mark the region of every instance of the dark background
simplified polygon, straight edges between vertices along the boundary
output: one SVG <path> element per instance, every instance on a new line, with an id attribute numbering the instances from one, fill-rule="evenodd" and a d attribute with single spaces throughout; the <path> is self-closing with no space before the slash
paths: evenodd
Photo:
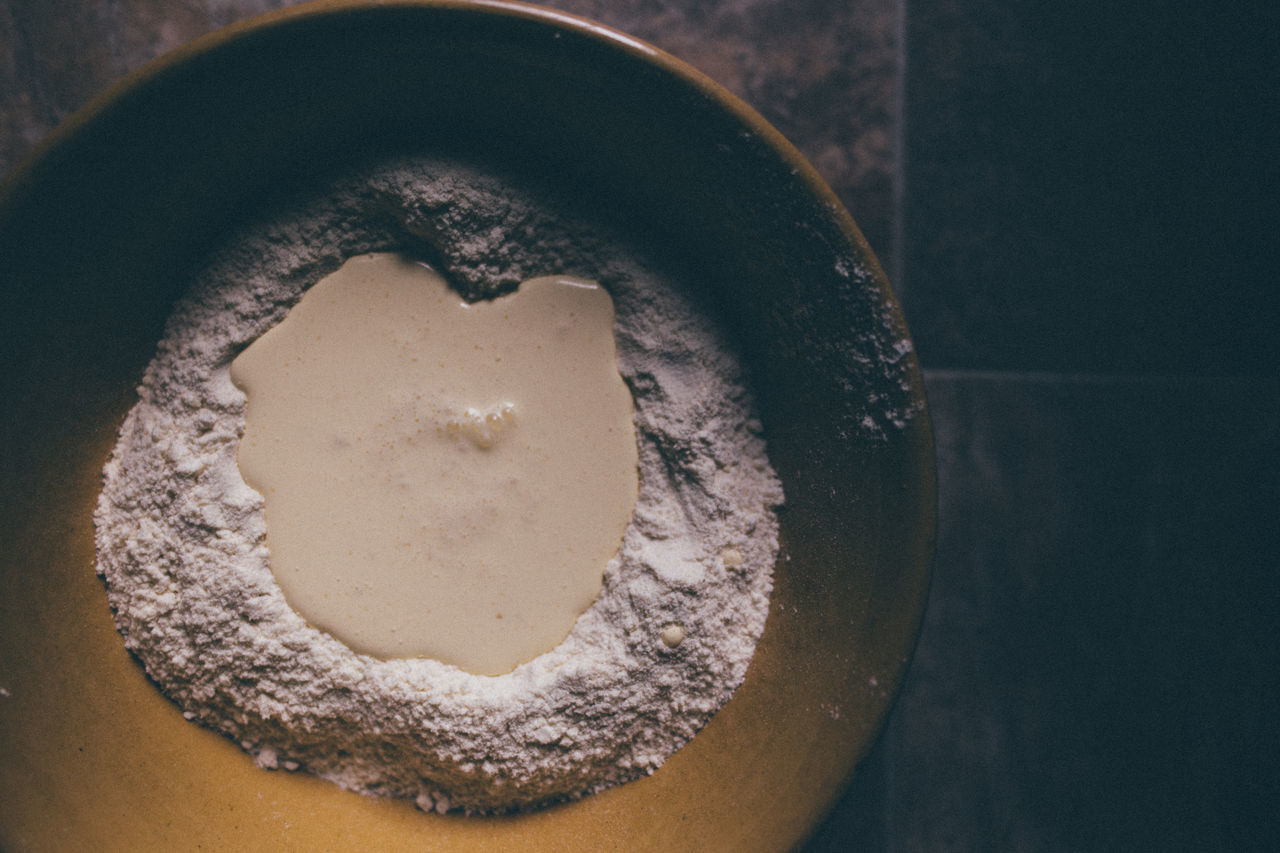
<path id="1" fill-rule="evenodd" d="M 803 151 L 844 200 L 887 268 L 904 305 L 922 359 L 936 429 L 940 487 L 940 530 L 934 587 L 915 660 L 887 730 L 807 850 L 1276 850 L 1280 796 L 1280 560 L 1280 399 L 1275 196 L 1278 26 L 1276 4 L 1054 2 L 1048 0 L 558 0 L 548 4 L 612 24 L 690 61 L 754 105 Z M 78 107 L 140 64 L 209 30 L 287 3 L 268 0 L 0 0 L 0 177 Z"/>

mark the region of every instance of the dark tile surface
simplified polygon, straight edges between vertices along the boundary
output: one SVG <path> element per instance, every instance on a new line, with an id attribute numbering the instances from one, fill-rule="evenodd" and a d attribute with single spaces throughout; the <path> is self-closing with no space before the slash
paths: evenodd
<path id="1" fill-rule="evenodd" d="M 927 384 L 937 430 L 941 520 L 936 574 L 924 633 L 882 748 L 892 769 L 886 783 L 885 834 L 890 850 L 1238 850 L 1280 839 L 1270 813 L 1279 796 L 1280 647 L 1274 635 L 1279 594 L 1276 511 L 1280 504 L 1280 385 L 1245 381 L 1129 381 L 932 373 Z"/>
<path id="2" fill-rule="evenodd" d="M 1280 299 L 1276 292 L 1274 222 L 1274 84 L 1277 78 L 1276 5 L 1157 2 L 1153 4 L 1059 3 L 1052 0 L 920 0 L 910 3 L 906 31 L 904 286 L 908 312 L 923 360 L 931 367 L 1065 371 L 1228 374 L 1273 372 L 1279 363 L 1273 341 Z"/>

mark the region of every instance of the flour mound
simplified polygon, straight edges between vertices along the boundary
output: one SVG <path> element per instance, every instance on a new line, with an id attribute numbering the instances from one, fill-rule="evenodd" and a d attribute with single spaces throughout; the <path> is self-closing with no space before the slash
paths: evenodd
<path id="1" fill-rule="evenodd" d="M 263 768 L 307 771 L 355 791 L 411 798 L 423 809 L 503 812 L 576 797 L 652 772 L 695 734 L 740 685 L 764 626 L 778 546 L 775 507 L 783 500 L 738 363 L 716 327 L 677 286 L 604 231 L 576 219 L 555 199 L 456 162 L 420 158 L 395 161 L 344 180 L 232 240 L 206 266 L 173 313 L 104 473 L 104 487 L 95 516 L 98 563 L 120 632 L 151 678 L 190 718 L 234 738 Z M 615 300 L 619 368 L 634 393 L 640 471 L 638 503 L 619 552 L 606 568 L 603 591 L 559 646 L 501 677 L 477 676 L 431 659 L 382 660 L 361 654 L 308 624 L 289 607 L 269 569 L 262 498 L 241 479 L 235 456 L 244 425 L 244 396 L 229 380 L 229 364 L 243 348 L 283 317 L 305 289 L 354 254 L 393 249 L 425 254 L 469 299 L 495 295 L 537 275 L 574 275 L 599 281 Z M 686 637 L 675 649 L 662 643 L 662 629 L 672 623 L 684 626 Z"/>

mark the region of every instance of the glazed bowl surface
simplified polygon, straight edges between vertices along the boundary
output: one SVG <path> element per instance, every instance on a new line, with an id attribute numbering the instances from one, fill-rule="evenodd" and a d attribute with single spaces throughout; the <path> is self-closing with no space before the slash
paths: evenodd
<path id="1" fill-rule="evenodd" d="M 920 374 L 894 294 L 852 219 L 808 163 L 751 108 L 682 62 L 626 35 L 568 15 L 510 2 L 321 2 L 265 16 L 203 38 L 139 71 L 64 124 L 0 191 L 0 351 L 5 459 L 0 485 L 0 849 L 109 849 L 780 850 L 799 845 L 821 819 L 877 735 L 904 674 L 922 618 L 933 551 L 935 487 L 932 438 Z M 106 458 L 187 273 L 232 230 L 269 205 L 357 163 L 414 152 L 459 155 L 514 173 L 553 178 L 616 226 L 696 269 L 751 374 L 773 463 L 783 481 L 782 542 L 768 624 L 744 684 L 698 735 L 652 775 L 567 804 L 503 818 L 424 814 L 408 803 L 363 797 L 302 774 L 263 771 L 233 743 L 192 724 L 150 684 L 115 629 L 95 566 L 92 516 Z"/>

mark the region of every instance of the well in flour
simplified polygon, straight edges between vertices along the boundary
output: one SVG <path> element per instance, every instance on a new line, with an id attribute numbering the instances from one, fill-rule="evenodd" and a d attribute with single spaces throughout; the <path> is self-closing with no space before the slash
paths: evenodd
<path id="1" fill-rule="evenodd" d="M 104 473 L 104 487 L 96 515 L 98 563 L 124 641 L 186 716 L 235 738 L 264 767 L 307 771 L 359 792 L 407 797 L 427 809 L 499 812 L 572 798 L 649 773 L 690 739 L 741 683 L 765 623 L 778 542 L 774 508 L 782 501 L 739 364 L 717 326 L 687 297 L 689 282 L 676 283 L 606 231 L 575 218 L 563 202 L 457 162 L 419 158 L 393 162 L 340 181 L 229 242 L 208 264 L 175 309 Z M 227 376 L 234 356 L 284 316 L 308 286 L 355 254 L 396 249 L 427 250 L 466 297 L 479 298 L 510 290 L 522 280 L 552 273 L 596 280 L 614 297 L 619 369 L 634 395 L 639 473 L 638 503 L 617 555 L 607 564 L 602 593 L 559 646 L 502 676 L 478 676 L 427 658 L 383 660 L 356 652 L 308 624 L 289 607 L 270 571 L 261 497 L 241 479 L 235 456 L 244 424 L 244 397 Z"/>

